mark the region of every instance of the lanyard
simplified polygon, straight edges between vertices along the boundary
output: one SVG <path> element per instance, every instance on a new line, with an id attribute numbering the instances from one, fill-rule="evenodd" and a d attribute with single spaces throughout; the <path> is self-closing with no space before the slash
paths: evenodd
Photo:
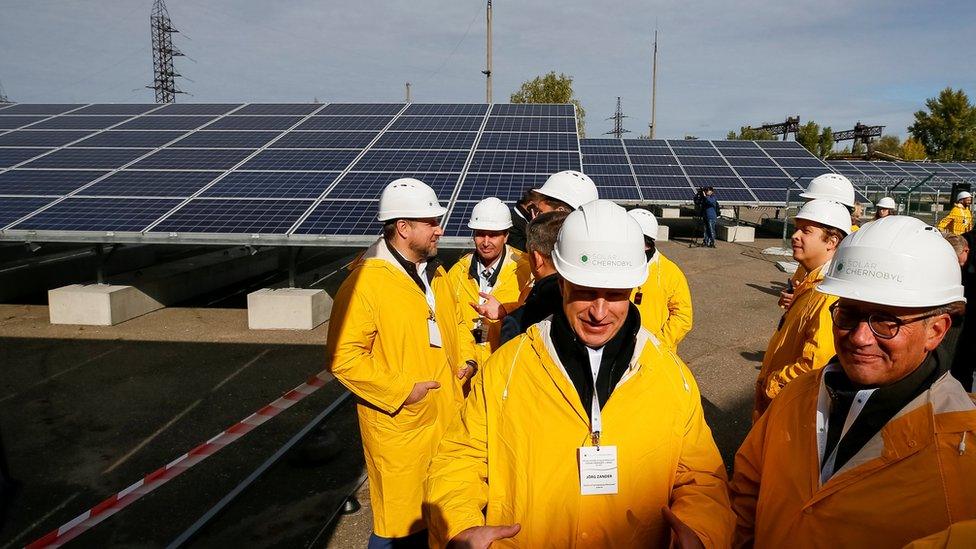
<path id="1" fill-rule="evenodd" d="M 591 403 L 591 426 L 590 433 L 593 446 L 599 447 L 602 428 L 602 418 L 597 391 L 597 379 L 602 358 L 603 349 L 595 350 L 587 348 L 587 352 L 590 364 L 593 382 L 593 387 Z"/>
<path id="2" fill-rule="evenodd" d="M 426 276 L 426 269 L 427 263 L 423 262 L 417 266 L 418 274 L 420 279 L 423 284 L 425 293 L 425 297 L 431 312 L 431 320 L 434 320 L 435 302 L 435 297 L 429 282 Z"/>

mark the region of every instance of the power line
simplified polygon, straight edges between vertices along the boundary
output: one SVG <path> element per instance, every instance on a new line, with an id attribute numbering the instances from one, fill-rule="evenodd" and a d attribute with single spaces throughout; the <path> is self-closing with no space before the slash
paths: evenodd
<path id="1" fill-rule="evenodd" d="M 154 74 L 153 86 L 146 86 L 155 90 L 155 102 L 160 103 L 173 103 L 177 94 L 185 93 L 176 87 L 175 78 L 182 76 L 175 72 L 174 57 L 184 55 L 172 43 L 172 34 L 180 32 L 173 27 L 167 9 L 163 0 L 155 0 L 150 19 L 152 42 Z"/>

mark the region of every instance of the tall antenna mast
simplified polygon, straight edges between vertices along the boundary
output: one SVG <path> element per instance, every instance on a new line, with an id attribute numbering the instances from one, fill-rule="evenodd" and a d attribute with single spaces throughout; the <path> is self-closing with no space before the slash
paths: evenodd
<path id="1" fill-rule="evenodd" d="M 606 120 L 614 120 L 614 127 L 611 131 L 605 132 L 605 135 L 613 135 L 618 139 L 622 139 L 624 133 L 630 133 L 630 131 L 623 128 L 622 123 L 624 118 L 628 118 L 622 113 L 621 103 L 621 99 L 618 95 L 615 114 Z"/>
<path id="2" fill-rule="evenodd" d="M 658 32 L 655 28 L 655 35 L 653 47 L 652 68 L 652 87 L 651 110 L 651 117 L 649 127 L 648 139 L 654 139 L 655 134 L 656 116 L 656 66 L 658 46 L 657 36 Z"/>
<path id="3" fill-rule="evenodd" d="M 6 96 L 6 95 L 3 88 L 2 83 L 0 83 L 0 104 L 4 104 L 13 102 Z"/>
<path id="4" fill-rule="evenodd" d="M 153 85 L 147 87 L 155 90 L 155 102 L 160 103 L 173 103 L 177 94 L 185 93 L 176 88 L 175 78 L 182 75 L 175 72 L 174 63 L 174 57 L 184 55 L 178 49 L 173 46 L 172 34 L 179 32 L 172 25 L 167 9 L 163 0 L 154 0 L 150 21 L 151 27 L 154 73 Z"/>
<path id="5" fill-rule="evenodd" d="M 411 102 L 411 83 L 406 81 L 405 86 L 405 95 L 406 101 L 407 103 Z"/>
<path id="6" fill-rule="evenodd" d="M 487 49 L 486 69 L 481 72 L 486 75 L 486 103 L 492 103 L 492 4 L 491 0 L 487 0 L 487 11 L 486 15 L 487 19 Z"/>

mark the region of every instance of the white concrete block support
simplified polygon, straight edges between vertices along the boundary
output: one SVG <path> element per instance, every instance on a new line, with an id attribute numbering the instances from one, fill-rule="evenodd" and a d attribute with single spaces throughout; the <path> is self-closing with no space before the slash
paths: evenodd
<path id="1" fill-rule="evenodd" d="M 676 219 L 681 217 L 681 207 L 672 207 L 656 206 L 653 208 L 655 214 L 658 218 L 671 219 Z"/>
<path id="2" fill-rule="evenodd" d="M 732 225 L 724 223 L 718 223 L 716 229 L 717 239 L 730 242 L 755 242 L 755 228 L 751 226 L 741 225 Z"/>
<path id="3" fill-rule="evenodd" d="M 670 230 L 668 226 L 659 224 L 656 241 L 669 241 L 669 236 Z"/>
<path id="4" fill-rule="evenodd" d="M 719 214 L 721 217 L 728 218 L 734 218 L 735 216 L 735 209 L 733 208 L 720 208 Z"/>
<path id="5" fill-rule="evenodd" d="M 50 323 L 55 324 L 70 324 L 111 326 L 161 308 L 164 305 L 133 286 L 101 284 L 93 284 L 87 285 L 76 284 L 50 290 L 48 294 Z"/>
<path id="6" fill-rule="evenodd" d="M 250 329 L 274 329 L 311 330 L 326 321 L 330 316 L 333 302 L 330 296 L 323 290 L 295 288 L 266 289 L 251 292 L 247 297 L 248 309 L 248 323 Z"/>

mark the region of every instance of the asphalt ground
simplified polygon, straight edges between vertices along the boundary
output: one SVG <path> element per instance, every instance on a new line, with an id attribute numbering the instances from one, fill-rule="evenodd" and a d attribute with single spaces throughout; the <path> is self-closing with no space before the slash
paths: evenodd
<path id="1" fill-rule="evenodd" d="M 242 287 L 233 299 L 218 300 L 227 308 L 196 306 L 163 309 L 113 327 L 52 326 L 44 305 L 0 305 L 0 425 L 12 473 L 23 484 L 0 534 L 0 547 L 23 545 L 67 521 L 241 419 L 323 369 L 326 324 L 308 332 L 248 331 L 242 297 L 247 287 Z M 761 250 L 779 243 L 771 239 L 745 244 L 718 243 L 717 249 L 691 247 L 681 238 L 658 246 L 688 275 L 695 308 L 694 329 L 678 349 L 700 384 L 706 415 L 727 465 L 748 429 L 756 367 L 780 313 L 774 297 L 787 278 Z M 292 451 L 195 538 L 189 546 L 363 546 L 371 528 L 366 489 L 360 491 L 363 510 L 332 525 L 327 524 L 345 495 L 357 486 L 362 474 L 362 458 L 353 406 L 344 405 L 322 427 L 332 446 L 324 452 Z M 83 547 L 165 547 L 342 393 L 334 380 L 318 392 L 78 538 L 72 545 Z M 335 277 L 324 284 L 331 291 L 339 281 Z"/>

